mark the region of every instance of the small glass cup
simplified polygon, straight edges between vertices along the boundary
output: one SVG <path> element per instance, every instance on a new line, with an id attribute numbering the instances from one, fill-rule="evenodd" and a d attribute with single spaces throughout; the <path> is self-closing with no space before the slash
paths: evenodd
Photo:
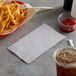
<path id="1" fill-rule="evenodd" d="M 76 29 L 76 22 L 74 18 L 73 19 L 70 13 L 71 12 L 65 12 L 61 14 L 60 14 L 58 18 L 58 21 L 60 25 L 60 27 L 63 31 L 67 32 L 71 32 L 75 30 Z M 63 19 L 64 21 L 65 19 L 69 19 L 73 21 L 74 23 L 75 21 L 75 24 L 71 25 L 62 23 Z"/>
<path id="2" fill-rule="evenodd" d="M 61 48 L 56 50 L 54 53 L 54 59 L 56 63 L 57 72 L 57 76 L 76 76 L 76 64 L 63 64 L 59 62 L 56 58 L 56 57 L 60 52 L 62 50 L 66 48 L 70 48 L 75 49 L 76 51 L 76 48 L 72 47 L 65 47 L 65 48 Z"/>

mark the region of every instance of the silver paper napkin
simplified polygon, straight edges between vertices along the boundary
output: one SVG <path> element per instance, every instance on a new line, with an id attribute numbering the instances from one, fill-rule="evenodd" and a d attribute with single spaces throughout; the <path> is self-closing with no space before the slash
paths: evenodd
<path id="1" fill-rule="evenodd" d="M 14 53 L 27 63 L 29 63 L 36 59 L 38 57 L 45 52 L 50 48 L 56 44 L 60 41 L 64 39 L 66 37 L 57 32 L 49 26 L 46 24 L 44 24 L 42 25 L 30 33 L 26 36 L 25 36 L 21 39 L 9 47 L 8 48 L 10 51 Z"/>

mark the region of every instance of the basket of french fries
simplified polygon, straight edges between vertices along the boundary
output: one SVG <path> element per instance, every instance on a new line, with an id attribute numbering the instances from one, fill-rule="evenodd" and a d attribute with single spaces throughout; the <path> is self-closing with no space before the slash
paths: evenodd
<path id="1" fill-rule="evenodd" d="M 26 4 L 22 3 L 24 2 L 16 1 L 0 1 L 0 38 L 2 38 L 11 34 L 14 32 L 25 23 L 29 21 L 35 14 L 37 11 L 36 9 L 30 9 L 26 8 Z"/>

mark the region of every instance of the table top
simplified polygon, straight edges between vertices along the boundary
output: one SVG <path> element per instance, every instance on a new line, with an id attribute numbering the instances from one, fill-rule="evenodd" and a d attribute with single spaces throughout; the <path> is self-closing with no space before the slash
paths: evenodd
<path id="1" fill-rule="evenodd" d="M 64 12 L 65 11 L 61 8 L 56 8 L 58 9 L 44 11 L 43 12 L 39 12 L 26 24 L 25 24 L 19 29 L 14 33 L 11 35 L 2 39 L 0 39 L 0 76 L 56 76 L 56 68 L 55 63 L 53 58 L 53 54 L 56 49 L 62 47 L 66 46 L 68 45 L 67 41 L 69 40 L 67 39 L 72 39 L 74 40 L 74 44 L 76 44 L 76 31 L 69 33 L 62 32 L 59 27 L 59 24 L 57 19 L 60 13 Z M 25 63 L 16 56 L 7 50 L 7 46 L 8 47 L 23 37 L 44 23 L 48 24 L 49 26 L 53 28 L 60 33 L 66 36 L 66 38 L 62 41 L 58 43 L 58 44 L 51 48 L 45 53 L 31 63 L 29 65 Z"/>
<path id="2" fill-rule="evenodd" d="M 50 6 L 55 7 L 62 6 L 63 5 L 63 1 L 65 0 L 18 0 L 26 3 L 29 3 L 33 6 L 40 6 L 38 7 L 42 6 L 40 7 L 45 6 Z"/>

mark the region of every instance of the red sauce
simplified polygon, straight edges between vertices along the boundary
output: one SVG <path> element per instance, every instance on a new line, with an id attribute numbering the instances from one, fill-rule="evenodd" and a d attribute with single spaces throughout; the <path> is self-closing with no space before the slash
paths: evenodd
<path id="1" fill-rule="evenodd" d="M 68 18 L 61 21 L 62 24 L 60 26 L 61 29 L 66 32 L 71 32 L 75 30 L 74 26 L 76 23 L 72 18 Z"/>

